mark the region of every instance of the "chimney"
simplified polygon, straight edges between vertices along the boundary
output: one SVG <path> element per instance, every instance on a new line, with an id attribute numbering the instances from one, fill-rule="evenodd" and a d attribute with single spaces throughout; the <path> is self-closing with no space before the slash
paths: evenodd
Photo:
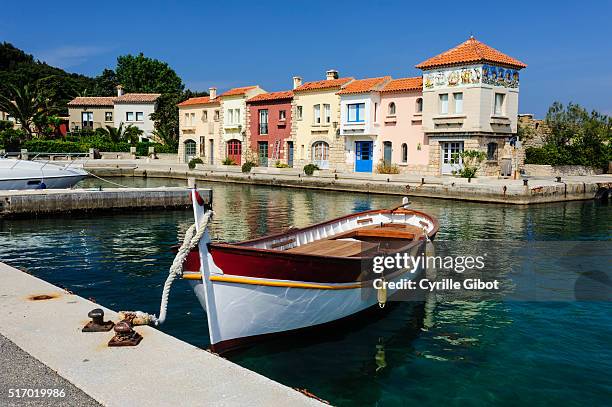
<path id="1" fill-rule="evenodd" d="M 298 76 L 294 76 L 293 79 L 293 89 L 295 89 L 300 86 L 302 85 L 302 78 Z"/>
<path id="2" fill-rule="evenodd" d="M 119 97 L 124 95 L 124 90 L 122 85 L 118 85 L 116 86 L 117 92 L 117 96 Z"/>
<path id="3" fill-rule="evenodd" d="M 329 80 L 338 79 L 339 75 L 338 71 L 333 69 L 326 71 L 326 80 Z"/>
<path id="4" fill-rule="evenodd" d="M 217 88 L 215 87 L 210 87 L 209 90 L 209 96 L 210 100 L 216 99 L 217 95 Z"/>

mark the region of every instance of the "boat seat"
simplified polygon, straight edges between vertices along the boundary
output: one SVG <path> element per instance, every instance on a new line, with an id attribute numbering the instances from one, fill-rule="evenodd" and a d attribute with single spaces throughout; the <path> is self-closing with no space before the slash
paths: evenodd
<path id="1" fill-rule="evenodd" d="M 302 245 L 286 250 L 286 252 L 303 254 L 307 254 L 323 256 L 344 257 L 350 257 L 357 256 L 378 248 L 378 243 L 365 242 L 354 240 L 331 240 L 325 239 Z"/>
<path id="2" fill-rule="evenodd" d="M 379 224 L 366 226 L 347 232 L 336 237 L 336 239 L 347 238 L 368 238 L 391 239 L 407 239 L 412 240 L 423 236 L 423 230 L 417 226 L 398 223 L 387 223 L 382 225 Z"/>

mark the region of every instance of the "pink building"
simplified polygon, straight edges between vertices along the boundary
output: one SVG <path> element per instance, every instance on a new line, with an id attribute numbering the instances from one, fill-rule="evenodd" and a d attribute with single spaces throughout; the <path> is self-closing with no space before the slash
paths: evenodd
<path id="1" fill-rule="evenodd" d="M 379 118 L 381 125 L 379 133 L 382 144 L 382 159 L 389 164 L 393 163 L 398 165 L 402 173 L 428 173 L 429 146 L 422 127 L 423 100 L 422 95 L 422 77 L 412 77 L 391 80 L 380 90 L 380 113 Z"/>

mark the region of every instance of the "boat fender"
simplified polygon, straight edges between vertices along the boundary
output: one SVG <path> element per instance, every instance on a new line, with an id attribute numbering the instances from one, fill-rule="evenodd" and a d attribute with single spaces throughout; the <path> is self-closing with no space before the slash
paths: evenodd
<path id="1" fill-rule="evenodd" d="M 384 276 L 382 279 L 382 283 L 381 288 L 377 289 L 377 298 L 378 304 L 380 308 L 384 308 L 385 305 L 387 300 L 387 291 Z"/>

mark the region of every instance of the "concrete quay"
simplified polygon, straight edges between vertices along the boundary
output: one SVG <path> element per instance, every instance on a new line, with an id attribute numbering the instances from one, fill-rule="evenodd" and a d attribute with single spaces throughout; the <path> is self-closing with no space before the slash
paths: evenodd
<path id="1" fill-rule="evenodd" d="M 65 212 L 84 211 L 113 210 L 118 209 L 175 208 L 190 207 L 190 196 L 186 188 L 176 187 L 164 187 L 162 188 L 112 188 L 99 190 L 95 189 L 56 189 L 34 190 L 16 190 L 0 191 L 0 217 L 14 217 Z M 206 200 L 210 200 L 212 196 L 212 190 L 202 190 L 201 195 Z"/>
<path id="2" fill-rule="evenodd" d="M 338 191 L 343 191 L 401 195 L 483 202 L 524 205 L 528 204 L 593 199 L 607 190 L 607 195 L 612 195 L 612 175 L 571 176 L 562 178 L 559 182 L 554 178 L 502 179 L 488 177 L 474 178 L 469 183 L 467 179 L 448 176 L 419 176 L 349 173 L 336 173 L 329 171 L 317 171 L 313 176 L 307 176 L 299 169 L 255 168 L 249 173 L 242 173 L 239 166 L 221 166 L 199 165 L 192 171 L 184 164 L 163 162 L 158 163 L 121 160 L 109 161 L 96 160 L 87 162 L 85 166 L 87 170 L 99 176 L 156 177 L 183 179 L 194 178 L 198 181 L 211 182 L 225 182 Z"/>
<path id="3" fill-rule="evenodd" d="M 88 320 L 87 313 L 94 308 L 103 308 L 106 320 L 118 321 L 117 313 L 0 262 L 0 347 L 3 368 L 0 374 L 0 405 L 92 405 L 91 400 L 105 406 L 162 406 L 179 405 L 202 406 L 266 406 L 277 405 L 318 406 L 324 404 L 220 357 L 188 344 L 151 327 L 141 326 L 135 328 L 144 338 L 137 347 L 108 347 L 107 343 L 114 332 L 84 333 L 80 330 Z M 9 388 L 57 388 L 65 390 L 65 397 L 38 399 L 30 398 L 17 400 L 9 397 Z"/>

